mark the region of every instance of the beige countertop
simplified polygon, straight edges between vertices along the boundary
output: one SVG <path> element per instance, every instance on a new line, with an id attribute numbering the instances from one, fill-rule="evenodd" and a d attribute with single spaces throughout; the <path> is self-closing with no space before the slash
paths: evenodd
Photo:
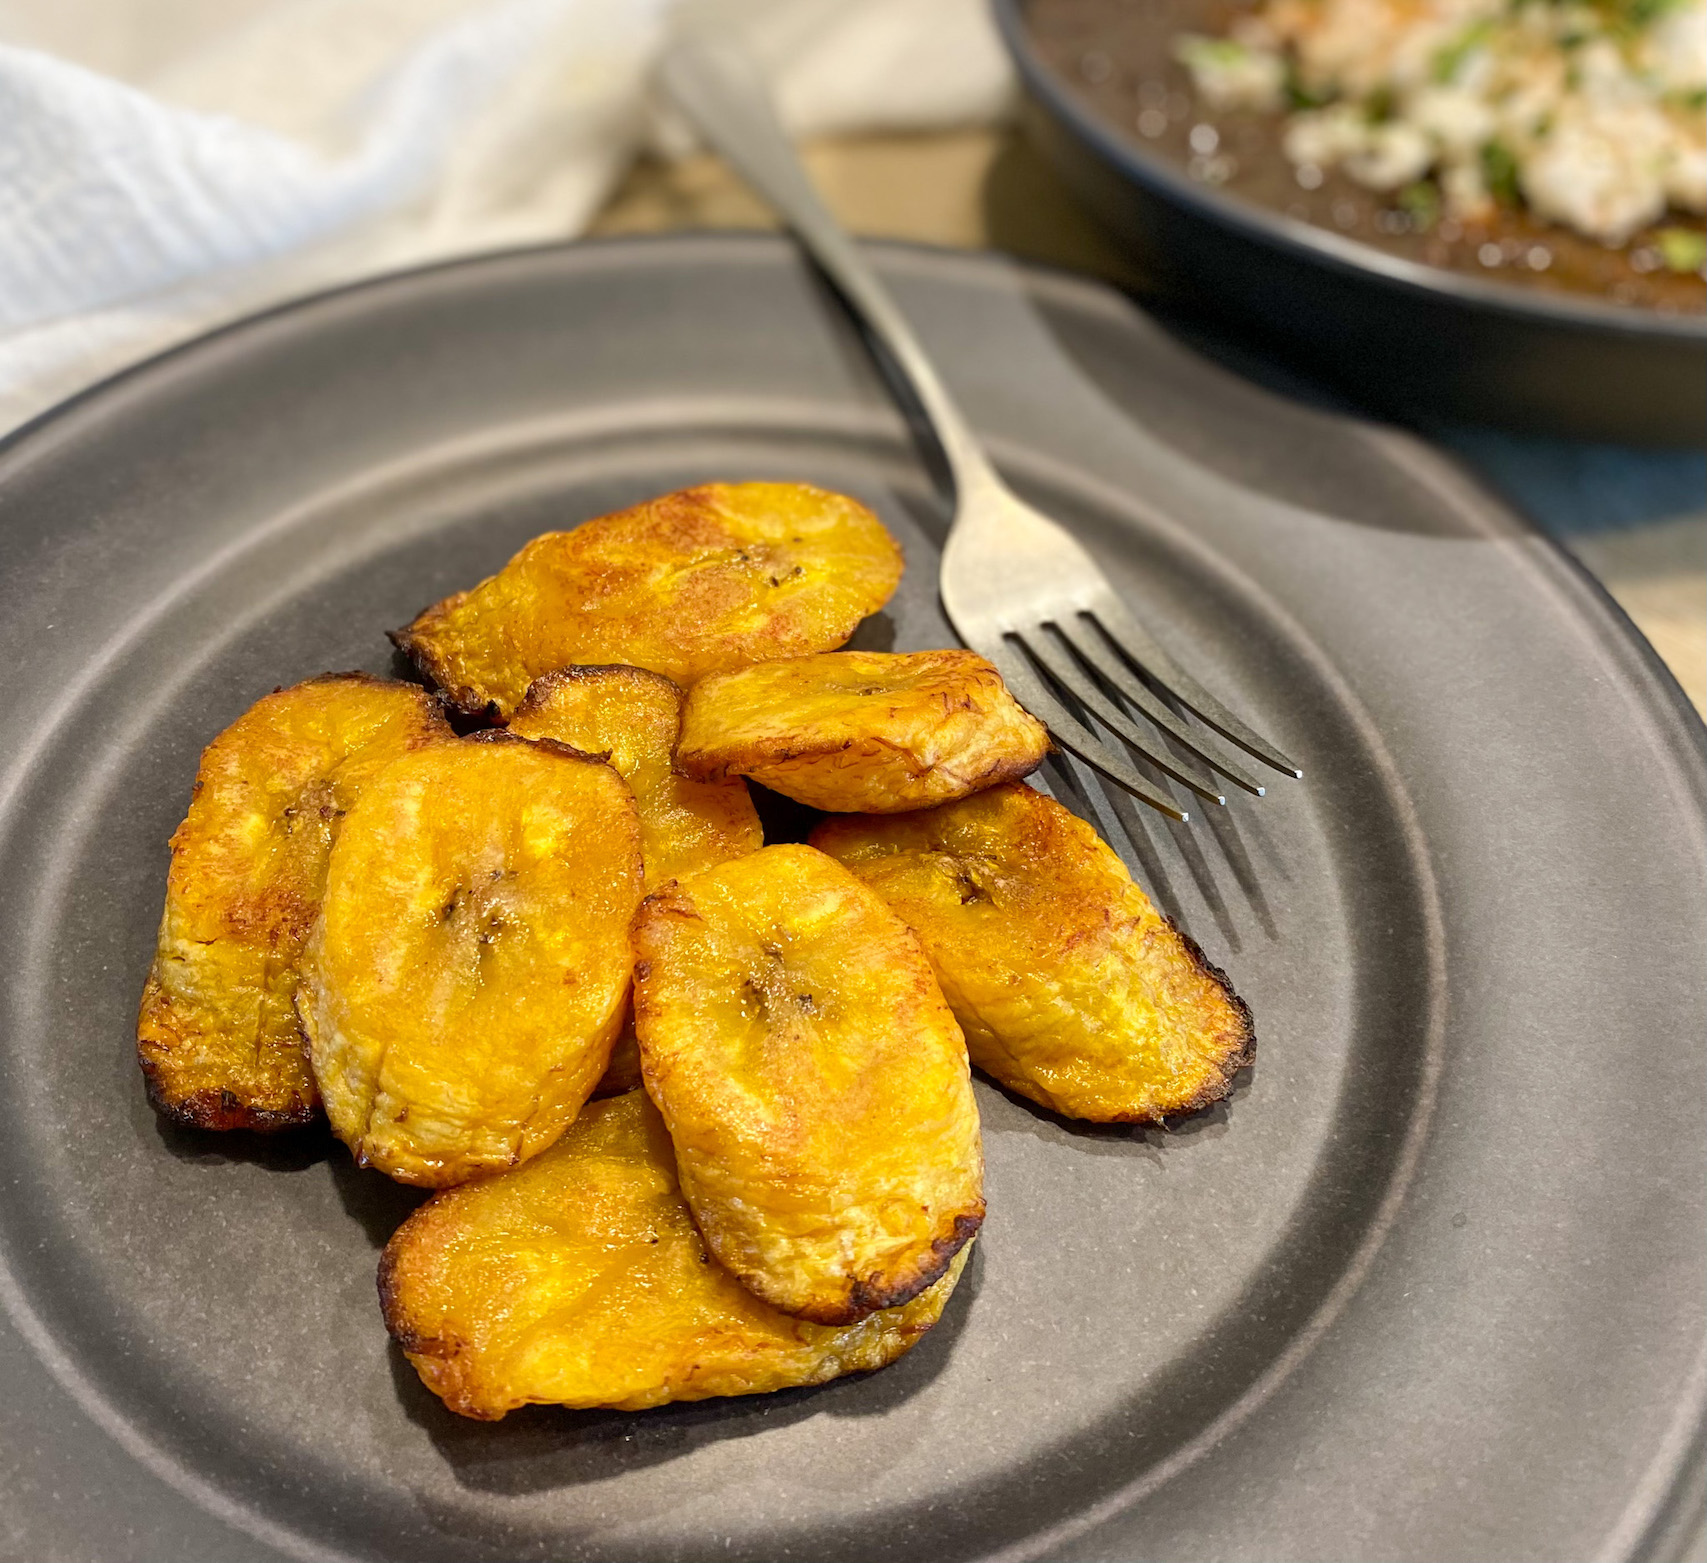
<path id="1" fill-rule="evenodd" d="M 1527 508 L 1598 576 L 1666 661 L 1698 709 L 1707 715 L 1707 477 L 1698 456 L 1659 456 L 1471 434 L 1456 448 Z M 1022 256 L 1123 281 L 1132 274 L 1116 250 L 1092 227 L 1046 168 L 1012 131 L 972 130 L 932 134 L 849 137 L 810 142 L 803 150 L 815 182 L 841 220 L 855 233 L 962 247 L 997 247 Z M 643 161 L 616 190 L 591 229 L 597 235 L 680 228 L 774 226 L 766 210 L 720 162 L 704 153 L 672 163 Z"/>

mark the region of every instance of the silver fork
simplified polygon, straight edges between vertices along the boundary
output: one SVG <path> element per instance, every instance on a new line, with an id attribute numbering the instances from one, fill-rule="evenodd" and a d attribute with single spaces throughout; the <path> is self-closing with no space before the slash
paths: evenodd
<path id="1" fill-rule="evenodd" d="M 775 116 L 764 80 L 743 50 L 727 38 L 690 28 L 678 34 L 661 61 L 662 83 L 687 118 L 784 220 L 897 372 L 941 449 L 953 482 L 955 513 L 941 563 L 939 590 L 948 618 L 964 642 L 996 665 L 1020 703 L 1045 723 L 1056 742 L 1135 797 L 1181 822 L 1190 815 L 1140 774 L 1125 753 L 1097 733 L 1097 722 L 1134 752 L 1208 801 L 1227 802 L 1217 775 L 1258 796 L 1265 790 L 1247 770 L 1178 713 L 1182 706 L 1248 754 L 1291 777 L 1303 774 L 1292 761 L 1243 723 L 1180 668 L 1129 614 L 1099 566 L 1066 530 L 1017 497 L 999 477 L 899 309 L 853 242 L 822 204 Z M 1137 726 L 1137 711 L 1174 744 Z"/>

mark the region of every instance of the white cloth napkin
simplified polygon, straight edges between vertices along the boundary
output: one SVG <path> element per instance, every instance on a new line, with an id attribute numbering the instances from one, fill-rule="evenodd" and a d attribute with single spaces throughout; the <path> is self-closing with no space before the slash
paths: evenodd
<path id="1" fill-rule="evenodd" d="M 576 235 L 643 144 L 680 148 L 682 136 L 649 103 L 649 71 L 671 17 L 665 0 L 0 0 L 0 431 L 125 364 L 229 318 L 319 287 L 456 254 Z M 1006 108 L 1008 69 L 981 0 L 681 0 L 743 33 L 769 71 L 785 121 L 799 134 L 987 122 Z"/>

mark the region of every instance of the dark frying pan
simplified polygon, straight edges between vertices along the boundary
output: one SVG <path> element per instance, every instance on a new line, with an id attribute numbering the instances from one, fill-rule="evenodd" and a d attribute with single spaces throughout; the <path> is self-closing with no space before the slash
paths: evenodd
<path id="1" fill-rule="evenodd" d="M 1637 444 L 1698 444 L 1707 438 L 1707 320 L 1538 291 L 1418 264 L 1196 182 L 1098 115 L 1038 53 L 1028 32 L 1026 0 L 992 0 L 997 21 L 1024 84 L 1026 129 L 1096 218 L 1114 233 L 1159 295 L 1228 320 L 1380 410 L 1411 420 L 1461 419 L 1578 438 Z"/>

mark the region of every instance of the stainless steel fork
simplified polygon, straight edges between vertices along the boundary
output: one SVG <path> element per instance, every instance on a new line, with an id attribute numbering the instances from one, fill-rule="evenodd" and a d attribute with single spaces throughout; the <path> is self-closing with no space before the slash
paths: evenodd
<path id="1" fill-rule="evenodd" d="M 1096 724 L 1207 801 L 1226 803 L 1219 776 L 1258 796 L 1265 790 L 1249 772 L 1178 712 L 1182 706 L 1252 757 L 1295 778 L 1301 770 L 1184 673 L 1129 614 L 1098 565 L 1067 531 L 1016 496 L 999 477 L 886 288 L 817 196 L 772 109 L 766 85 L 749 57 L 729 39 L 691 30 L 679 34 L 662 58 L 662 82 L 685 116 L 779 214 L 899 373 L 942 452 L 953 482 L 955 511 L 941 566 L 939 589 L 948 618 L 965 643 L 997 665 L 1018 701 L 1046 724 L 1057 744 L 1148 805 L 1182 822 L 1190 815 L 1140 774 L 1126 753 L 1098 733 Z M 1139 727 L 1135 712 L 1166 736 Z"/>

